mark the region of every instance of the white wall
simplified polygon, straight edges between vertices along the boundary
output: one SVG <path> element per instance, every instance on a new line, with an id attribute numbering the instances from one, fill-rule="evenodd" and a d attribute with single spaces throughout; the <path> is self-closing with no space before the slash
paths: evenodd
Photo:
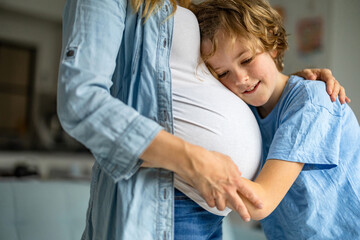
<path id="1" fill-rule="evenodd" d="M 285 11 L 285 28 L 290 36 L 288 37 L 290 48 L 285 55 L 285 64 L 284 73 L 289 74 L 304 68 L 315 67 L 326 68 L 330 68 L 338 81 L 345 87 L 347 94 L 352 100 L 350 105 L 360 121 L 360 82 L 357 76 L 357 69 L 360 69 L 360 63 L 359 59 L 360 53 L 360 49 L 359 45 L 360 39 L 360 0 L 304 0 L 300 1 L 288 0 L 270 0 L 272 6 L 281 6 Z M 304 56 L 300 54 L 297 49 L 297 40 L 296 27 L 299 20 L 313 17 L 321 17 L 323 20 L 323 48 L 318 52 Z"/>
<path id="2" fill-rule="evenodd" d="M 331 46 L 329 41 L 330 37 L 330 33 L 329 14 L 331 5 L 329 0 L 315 0 L 317 1 L 309 0 L 298 1 L 280 0 L 270 0 L 271 4 L 274 8 L 280 6 L 284 11 L 284 23 L 288 36 L 289 48 L 285 55 L 285 65 L 284 72 L 288 74 L 304 68 L 315 67 L 329 67 L 329 58 L 331 49 L 330 48 Z M 320 17 L 323 21 L 323 40 L 322 49 L 312 54 L 301 54 L 297 48 L 299 41 L 297 31 L 297 26 L 300 20 L 313 18 L 316 17 Z"/>
<path id="3" fill-rule="evenodd" d="M 360 121 L 360 79 L 359 75 L 360 65 L 360 19 L 360 0 L 333 0 L 332 6 L 333 6 L 331 14 L 332 18 L 331 35 L 331 47 L 332 51 L 329 65 L 335 76 L 342 84 L 346 89 L 346 91 L 352 101 L 350 105 L 357 116 L 359 123 Z"/>

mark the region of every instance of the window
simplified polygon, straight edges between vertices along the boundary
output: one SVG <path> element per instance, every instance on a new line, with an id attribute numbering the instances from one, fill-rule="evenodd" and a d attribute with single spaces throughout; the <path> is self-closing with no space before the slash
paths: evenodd
<path id="1" fill-rule="evenodd" d="M 1 148 L 17 148 L 17 147 L 21 148 L 29 140 L 31 125 L 31 114 L 33 94 L 34 84 L 34 78 L 36 54 L 36 48 L 0 40 L 0 144 Z"/>

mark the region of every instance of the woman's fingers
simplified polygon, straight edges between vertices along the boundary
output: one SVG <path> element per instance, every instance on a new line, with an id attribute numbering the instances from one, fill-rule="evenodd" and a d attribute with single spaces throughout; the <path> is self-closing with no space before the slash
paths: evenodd
<path id="1" fill-rule="evenodd" d="M 243 220 L 243 221 L 248 222 L 250 221 L 250 215 L 247 208 L 242 200 L 238 194 L 237 197 L 232 199 L 233 201 L 233 203 L 231 204 L 236 212 L 238 213 Z"/>
<path id="2" fill-rule="evenodd" d="M 340 104 L 348 103 L 352 101 L 346 96 L 346 94 L 345 90 L 335 78 L 333 75 L 331 70 L 326 68 L 324 69 L 305 69 L 299 72 L 295 73 L 297 75 L 310 80 L 315 80 L 317 79 L 325 82 L 326 84 L 326 90 L 329 95 L 330 95 L 331 101 L 335 102 L 337 97 L 339 97 Z"/>
<path id="3" fill-rule="evenodd" d="M 214 198 L 211 194 L 206 195 L 208 196 L 203 196 L 203 197 L 208 205 L 209 207 L 213 207 L 217 206 L 216 203 L 215 199 Z"/>
<path id="4" fill-rule="evenodd" d="M 215 199 L 216 203 L 216 208 L 220 211 L 221 211 L 225 210 L 226 206 L 226 202 L 224 196 L 222 194 L 218 194 Z"/>
<path id="5" fill-rule="evenodd" d="M 346 94 L 345 90 L 335 78 L 332 73 L 330 69 L 307 69 L 303 71 L 308 74 L 311 75 L 309 72 L 312 72 L 313 76 L 310 77 L 312 78 L 307 78 L 312 80 L 317 79 L 319 79 L 325 82 L 326 82 L 326 89 L 328 94 L 329 94 L 332 101 L 336 101 L 336 98 L 339 97 L 339 100 L 341 104 L 348 103 L 352 101 L 346 96 Z"/>
<path id="6" fill-rule="evenodd" d="M 245 222 L 247 222 L 251 220 L 250 215 L 242 199 L 237 192 L 229 192 L 229 200 L 227 206 L 238 213 Z"/>
<path id="7" fill-rule="evenodd" d="M 260 209 L 263 208 L 263 203 L 259 197 L 255 194 L 254 190 L 249 187 L 244 181 L 239 181 L 237 184 L 237 193 L 244 197 L 249 201 L 256 207 Z"/>
<path id="8" fill-rule="evenodd" d="M 318 76 L 318 71 L 315 70 L 320 70 L 318 69 L 305 69 L 301 71 L 294 74 L 300 76 L 306 79 L 312 80 L 316 80 L 317 74 Z"/>
<path id="9" fill-rule="evenodd" d="M 346 96 L 346 92 L 344 87 L 342 87 L 338 81 L 334 79 L 333 91 L 331 93 L 331 99 L 333 102 L 336 101 L 336 98 L 339 97 L 339 100 L 341 104 L 349 103 L 351 100 Z"/>
<path id="10" fill-rule="evenodd" d="M 236 165 L 229 156 L 216 152 L 211 152 L 194 145 L 189 145 L 187 152 L 189 155 L 189 160 L 191 161 L 189 171 L 177 172 L 180 176 L 183 174 L 183 178 L 188 182 L 192 182 L 192 186 L 197 189 L 210 207 L 215 207 L 220 211 L 224 210 L 227 206 L 233 206 L 233 209 L 237 211 L 244 221 L 250 221 L 250 216 L 248 210 L 241 197 L 238 193 L 242 194 L 245 199 L 247 196 L 249 201 L 256 206 L 259 206 L 261 203 L 260 199 L 256 196 L 255 191 L 249 187 L 244 185 L 241 173 Z"/>
<path id="11" fill-rule="evenodd" d="M 309 76 L 309 78 L 305 77 L 305 79 L 316 80 L 318 79 L 324 81 L 326 84 L 326 90 L 329 95 L 332 96 L 333 93 L 336 92 L 336 88 L 338 91 L 338 88 L 340 85 L 333 75 L 331 70 L 329 69 L 305 69 L 304 71 L 305 75 Z M 335 88 L 335 92 L 334 90 Z"/>
<path id="12" fill-rule="evenodd" d="M 333 100 L 333 102 L 336 101 L 336 99 L 340 91 L 341 87 L 339 83 L 335 80 L 335 82 L 333 90 L 330 96 L 332 102 Z"/>
<path id="13" fill-rule="evenodd" d="M 351 102 L 351 100 L 346 96 L 346 92 L 344 88 L 345 87 L 340 87 L 339 98 L 339 99 L 341 103 L 342 104 Z"/>
<path id="14" fill-rule="evenodd" d="M 228 192 L 222 194 L 218 193 L 215 197 L 211 197 L 211 194 L 204 198 L 205 200 L 209 206 L 210 207 L 215 207 L 220 211 L 224 211 L 227 206 L 238 213 L 242 219 L 246 222 L 250 221 L 251 218 L 249 212 L 240 196 L 236 193 L 236 188 L 231 188 L 234 190 L 229 192 L 229 188 L 223 188 L 228 190 Z"/>
<path id="15" fill-rule="evenodd" d="M 326 90 L 329 95 L 330 95 L 331 97 L 334 92 L 335 87 L 336 89 L 336 84 L 340 84 L 336 81 L 336 79 L 332 77 L 333 78 L 328 78 L 328 80 L 326 82 Z"/>
<path id="16" fill-rule="evenodd" d="M 340 103 L 343 104 L 347 103 L 346 102 L 346 98 L 345 100 L 346 96 L 345 89 L 342 87 L 340 87 L 339 90 L 339 95 L 338 95 Z"/>

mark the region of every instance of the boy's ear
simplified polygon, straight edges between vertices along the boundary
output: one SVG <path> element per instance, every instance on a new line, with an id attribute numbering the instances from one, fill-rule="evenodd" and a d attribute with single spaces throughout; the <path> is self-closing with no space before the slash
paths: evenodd
<path id="1" fill-rule="evenodd" d="M 270 51 L 270 56 L 275 59 L 277 56 L 278 51 L 275 49 L 274 49 Z"/>

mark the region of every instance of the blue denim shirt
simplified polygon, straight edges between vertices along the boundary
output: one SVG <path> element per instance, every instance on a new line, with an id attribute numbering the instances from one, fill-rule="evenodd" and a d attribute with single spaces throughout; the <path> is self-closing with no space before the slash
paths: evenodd
<path id="1" fill-rule="evenodd" d="M 67 0 L 63 17 L 63 42 L 58 85 L 58 113 L 62 126 L 68 133 L 87 147 L 97 159 L 93 169 L 89 205 L 83 239 L 133 239 L 173 239 L 173 173 L 159 169 L 144 169 L 139 167 L 142 161 L 138 158 L 161 129 L 172 132 L 171 91 L 171 80 L 169 64 L 170 48 L 172 40 L 173 18 L 167 18 L 173 9 L 168 1 L 146 21 L 142 17 L 142 8 L 138 13 L 134 13 L 130 5 L 130 1 L 120 0 Z"/>

